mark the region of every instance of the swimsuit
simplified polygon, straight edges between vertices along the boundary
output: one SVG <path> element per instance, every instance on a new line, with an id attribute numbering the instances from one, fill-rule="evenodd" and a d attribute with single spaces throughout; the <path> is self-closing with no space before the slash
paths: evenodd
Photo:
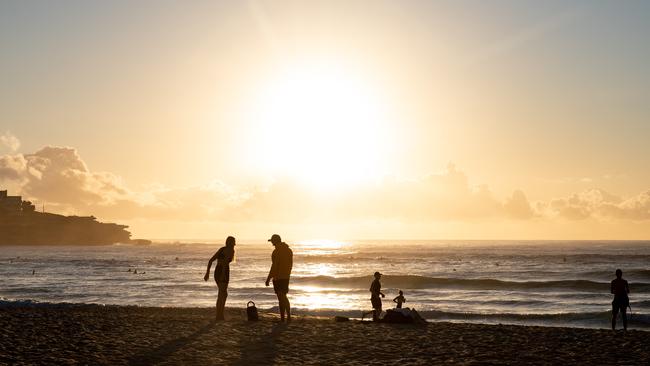
<path id="1" fill-rule="evenodd" d="M 225 258 L 226 254 L 225 253 L 225 247 L 218 249 L 217 256 L 218 261 L 215 269 L 214 274 L 214 278 L 216 283 L 229 283 L 229 276 L 230 272 L 229 268 L 229 264 L 232 260 L 232 258 Z"/>

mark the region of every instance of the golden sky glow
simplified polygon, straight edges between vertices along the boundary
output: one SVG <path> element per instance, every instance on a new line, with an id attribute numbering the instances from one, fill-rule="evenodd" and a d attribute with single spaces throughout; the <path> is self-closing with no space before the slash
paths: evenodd
<path id="1" fill-rule="evenodd" d="M 643 2 L 608 3 L 574 2 L 383 2 L 294 1 L 200 2 L 77 3 L 65 1 L 55 5 L 21 2 L 0 4 L 0 111 L 0 185 L 62 213 L 88 214 L 130 224 L 136 236 L 156 238 L 220 238 L 230 234 L 249 239 L 279 231 L 294 240 L 312 238 L 346 239 L 355 238 L 587 239 L 646 238 L 650 233 L 650 155 L 648 111 L 650 100 L 649 6 Z"/>

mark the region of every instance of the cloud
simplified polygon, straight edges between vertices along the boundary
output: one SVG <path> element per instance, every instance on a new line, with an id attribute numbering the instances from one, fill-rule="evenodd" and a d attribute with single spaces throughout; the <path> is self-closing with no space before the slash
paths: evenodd
<path id="1" fill-rule="evenodd" d="M 592 189 L 563 198 L 557 198 L 550 201 L 548 205 L 542 205 L 541 210 L 545 211 L 549 214 L 572 220 L 582 220 L 590 218 L 605 219 L 631 220 L 636 221 L 650 220 L 650 191 L 643 192 L 626 200 L 600 189 Z"/>
<path id="2" fill-rule="evenodd" d="M 119 219 L 130 219 L 143 218 L 157 220 L 190 221 L 228 221 L 232 216 L 232 208 L 238 206 L 245 196 L 218 180 L 209 184 L 182 188 L 171 188 L 159 187 L 141 192 L 133 193 L 114 202 L 96 207 L 95 211 L 109 217 Z"/>
<path id="3" fill-rule="evenodd" d="M 23 155 L 5 155 L 0 157 L 0 181 L 5 180 L 15 181 L 19 181 L 23 180 L 25 172 L 27 171 L 27 162 Z"/>
<path id="4" fill-rule="evenodd" d="M 227 222 L 245 222 L 250 220 L 264 222 L 336 221 L 343 219 L 359 219 L 450 220 L 469 220 L 503 216 L 528 217 L 529 204 L 523 192 L 516 193 L 505 204 L 496 199 L 487 186 L 471 186 L 466 175 L 450 164 L 444 172 L 413 180 L 386 179 L 372 186 L 325 194 L 313 191 L 289 179 L 282 180 L 268 186 L 241 191 L 217 181 L 205 185 L 182 188 L 156 187 L 137 192 L 128 189 L 119 176 L 108 172 L 94 172 L 90 170 L 74 148 L 48 146 L 32 154 L 5 155 L 0 157 L 0 181 L 13 181 L 20 185 L 20 193 L 29 198 L 48 203 L 48 207 L 67 213 L 94 214 L 98 216 L 116 219 L 144 219 L 190 221 L 217 220 Z"/>
<path id="5" fill-rule="evenodd" d="M 160 220 L 195 220 L 212 219 L 227 215 L 223 211 L 239 199 L 238 193 L 218 181 L 206 185 L 177 189 L 155 187 L 139 192 L 135 192 L 127 188 L 121 177 L 109 172 L 94 172 L 89 169 L 75 148 L 47 146 L 32 154 L 0 155 L 0 185 L 5 186 L 10 185 L 18 187 L 19 192 L 14 192 L 41 203 L 46 203 L 51 211 L 69 214 L 92 214 L 99 217 L 119 220 L 141 218 Z"/>
<path id="6" fill-rule="evenodd" d="M 521 190 L 504 203 L 497 199 L 486 185 L 471 186 L 466 175 L 450 164 L 445 171 L 428 175 L 419 179 L 403 180 L 388 178 L 376 184 L 334 193 L 319 194 L 289 181 L 277 182 L 267 189 L 255 192 L 249 196 L 242 206 L 236 207 L 233 214 L 242 219 L 272 219 L 284 222 L 297 221 L 323 221 L 373 219 L 389 219 L 427 222 L 434 221 L 459 221 L 478 220 L 505 217 L 530 218 L 533 214 L 529 202 Z"/>
<path id="7" fill-rule="evenodd" d="M 451 163 L 444 172 L 429 175 L 421 179 L 404 181 L 388 180 L 381 183 L 373 190 L 366 190 L 365 194 L 354 195 L 362 200 L 357 200 L 356 205 L 360 207 L 366 207 L 364 214 L 374 216 L 432 220 L 462 220 L 483 218 L 497 216 L 501 214 L 503 210 L 502 204 L 494 196 L 487 186 L 483 185 L 474 186 L 470 185 L 467 176 Z"/>
<path id="8" fill-rule="evenodd" d="M 62 205 L 78 206 L 87 205 L 107 205 L 129 195 L 120 178 L 112 173 L 104 172 L 91 172 L 88 168 L 75 149 L 67 147 L 54 147 L 48 146 L 32 154 L 22 155 L 25 162 L 24 171 L 18 172 L 24 181 L 22 188 L 23 194 Z"/>
<path id="9" fill-rule="evenodd" d="M 548 206 L 550 213 L 568 219 L 577 220 L 586 219 L 597 213 L 600 207 L 605 204 L 617 204 L 620 199 L 604 191 L 596 189 L 592 189 L 579 193 L 577 193 L 565 198 L 556 198 L 551 200 Z"/>
<path id="10" fill-rule="evenodd" d="M 615 210 L 608 215 L 623 219 L 642 220 L 650 220 L 650 190 L 643 192 L 636 196 L 621 202 Z M 605 211 L 608 207 L 604 207 Z"/>
<path id="11" fill-rule="evenodd" d="M 531 204 L 523 190 L 516 190 L 504 199 L 500 199 L 485 185 L 472 185 L 465 173 L 450 165 L 442 172 L 410 180 L 387 178 L 373 185 L 326 193 L 311 190 L 290 179 L 284 179 L 264 187 L 237 189 L 219 181 L 185 188 L 171 188 L 158 185 L 136 191 L 129 189 L 120 177 L 112 173 L 92 171 L 74 148 L 47 146 L 32 154 L 10 154 L 0 156 L 0 187 L 17 187 L 14 193 L 47 205 L 50 211 L 68 214 L 94 215 L 103 220 L 140 220 L 186 222 L 218 222 L 226 224 L 266 223 L 273 224 L 329 224 L 363 222 L 407 222 L 427 225 L 432 222 L 491 222 L 495 220 L 627 220 L 637 221 L 650 220 L 650 191 L 625 199 L 598 189 L 593 189 L 563 197 Z"/>
<path id="12" fill-rule="evenodd" d="M 10 152 L 14 152 L 18 150 L 20 146 L 20 142 L 19 139 L 9 132 L 5 132 L 5 133 L 0 135 L 0 151 L 5 150 L 9 150 Z"/>
<path id="13" fill-rule="evenodd" d="M 510 198 L 507 199 L 503 205 L 506 213 L 510 216 L 514 218 L 521 219 L 528 219 L 534 217 L 535 213 L 528 200 L 525 194 L 522 190 L 515 190 Z"/>

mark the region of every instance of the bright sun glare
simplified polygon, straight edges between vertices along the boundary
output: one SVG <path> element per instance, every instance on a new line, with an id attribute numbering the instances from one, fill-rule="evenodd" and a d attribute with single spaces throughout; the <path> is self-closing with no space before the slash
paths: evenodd
<path id="1" fill-rule="evenodd" d="M 389 138 L 388 113 L 377 92 L 362 80 L 339 69 L 326 67 L 294 68 L 288 72 L 282 73 L 262 88 L 254 113 L 254 134 L 259 137 L 254 152 L 256 163 L 261 168 L 276 174 L 294 177 L 318 189 L 329 189 L 372 179 L 383 173 L 380 169 L 388 155 Z"/>

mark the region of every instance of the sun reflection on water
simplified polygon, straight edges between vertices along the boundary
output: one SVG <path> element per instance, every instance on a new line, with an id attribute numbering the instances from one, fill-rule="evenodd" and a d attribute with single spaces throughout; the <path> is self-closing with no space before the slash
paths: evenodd
<path id="1" fill-rule="evenodd" d="M 357 306 L 356 302 L 352 301 L 349 296 L 338 296 L 334 293 L 336 289 L 331 289 L 314 286 L 299 286 L 300 294 L 293 295 L 291 302 L 293 307 L 307 309 L 352 309 Z"/>
<path id="2" fill-rule="evenodd" d="M 352 245 L 349 243 L 340 241 L 325 239 L 314 239 L 312 240 L 306 240 L 300 241 L 295 244 L 296 248 L 300 251 L 300 254 L 309 255 L 339 254 L 340 254 L 350 247 Z"/>

